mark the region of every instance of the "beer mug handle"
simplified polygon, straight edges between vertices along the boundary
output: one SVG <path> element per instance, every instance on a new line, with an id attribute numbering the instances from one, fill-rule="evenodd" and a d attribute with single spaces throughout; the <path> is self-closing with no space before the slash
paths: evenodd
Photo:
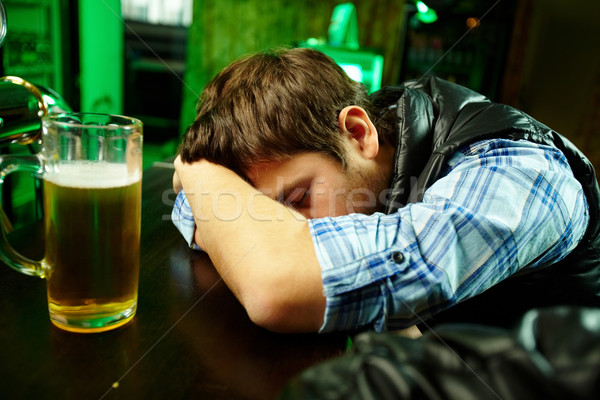
<path id="1" fill-rule="evenodd" d="M 8 229 L 10 222 L 2 209 L 0 209 L 1 226 L 0 251 L 0 259 L 14 269 L 22 273 L 42 278 L 46 277 L 42 262 L 32 260 L 20 254 L 13 248 L 8 239 Z M 30 172 L 36 174 L 41 174 L 43 171 L 43 164 L 40 155 L 25 156 L 7 155 L 0 156 L 0 187 L 7 175 L 13 172 L 18 171 Z"/>

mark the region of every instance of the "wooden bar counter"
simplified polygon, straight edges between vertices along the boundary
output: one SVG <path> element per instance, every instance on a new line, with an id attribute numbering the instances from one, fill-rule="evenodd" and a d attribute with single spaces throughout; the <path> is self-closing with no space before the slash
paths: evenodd
<path id="1" fill-rule="evenodd" d="M 206 254 L 190 250 L 170 220 L 170 213 L 175 196 L 171 186 L 172 164 L 164 162 L 147 169 L 143 175 L 141 265 L 137 315 L 129 324 L 115 330 L 97 334 L 79 334 L 63 331 L 53 326 L 48 317 L 45 281 L 23 275 L 0 263 L 0 398 L 12 399 L 273 399 L 288 380 L 303 369 L 343 352 L 347 335 L 282 335 L 269 332 L 253 324 L 239 303 L 220 279 Z M 33 258 L 40 259 L 43 254 L 43 234 L 41 223 L 12 232 L 9 238 L 14 247 Z"/>

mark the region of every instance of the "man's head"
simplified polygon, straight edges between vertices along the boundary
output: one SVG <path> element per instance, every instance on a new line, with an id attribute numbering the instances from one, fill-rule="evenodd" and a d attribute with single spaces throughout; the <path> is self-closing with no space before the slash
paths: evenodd
<path id="1" fill-rule="evenodd" d="M 270 194 L 263 190 L 265 178 L 274 177 L 275 166 L 287 163 L 302 155 L 316 162 L 315 157 L 322 161 L 324 170 L 328 164 L 333 172 L 345 174 L 348 180 L 342 183 L 365 187 L 375 177 L 370 164 L 365 172 L 359 167 L 351 140 L 362 143 L 360 149 L 364 149 L 365 139 L 375 146 L 367 149 L 374 158 L 378 154 L 380 138 L 372 122 L 374 110 L 363 85 L 350 79 L 338 65 L 323 53 L 311 49 L 296 48 L 259 53 L 235 62 L 223 70 L 209 83 L 200 96 L 196 119 L 187 132 L 179 151 L 183 162 L 191 162 L 203 158 L 230 168 L 267 194 L 275 198 L 289 193 L 269 187 Z M 358 210 L 343 210 L 336 208 L 325 215 L 336 215 Z M 322 212 L 313 211 L 306 216 L 324 216 Z M 294 164 L 296 169 L 306 168 L 307 164 Z M 282 176 L 278 174 L 279 184 L 286 185 Z M 342 182 L 335 178 L 333 189 Z M 355 127 L 358 132 L 358 137 L 352 133 Z M 286 197 L 282 200 L 297 204 Z"/>

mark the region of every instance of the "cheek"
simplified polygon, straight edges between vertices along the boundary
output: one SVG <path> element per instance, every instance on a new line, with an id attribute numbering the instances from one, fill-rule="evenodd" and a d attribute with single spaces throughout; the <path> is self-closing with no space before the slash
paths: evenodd
<path id="1" fill-rule="evenodd" d="M 328 189 L 326 190 L 314 191 L 311 195 L 311 204 L 308 213 L 308 218 L 312 218 L 333 217 L 347 214 L 348 213 L 346 201 L 347 193 L 345 189 Z"/>

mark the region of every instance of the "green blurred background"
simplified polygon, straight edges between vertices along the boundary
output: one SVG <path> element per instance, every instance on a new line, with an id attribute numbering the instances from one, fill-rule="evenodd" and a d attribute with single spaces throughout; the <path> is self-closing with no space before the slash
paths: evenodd
<path id="1" fill-rule="evenodd" d="M 434 74 L 465 85 L 499 101 L 518 107 L 567 136 L 587 154 L 596 166 L 600 165 L 600 26 L 597 22 L 600 6 L 598 0 L 432 0 L 423 2 L 436 13 L 434 20 L 424 23 L 415 0 L 357 0 L 351 3 L 327 0 L 2 0 L 6 10 L 8 31 L 1 53 L 2 75 L 15 75 L 57 91 L 74 110 L 123 114 L 140 118 L 145 125 L 144 168 L 175 154 L 181 135 L 194 118 L 196 100 L 203 87 L 220 69 L 241 56 L 274 46 L 314 46 L 342 51 L 345 55 L 338 62 L 351 64 L 362 56 L 378 58 L 384 62 L 377 72 L 381 85 L 392 85 L 428 74 Z M 13 214 L 23 223 L 31 216 L 32 186 L 27 177 L 17 177 L 13 186 Z M 349 3 L 355 13 L 342 23 L 334 12 Z M 11 145 L 7 152 L 28 151 Z M 366 79 L 374 72 L 362 69 Z"/>

